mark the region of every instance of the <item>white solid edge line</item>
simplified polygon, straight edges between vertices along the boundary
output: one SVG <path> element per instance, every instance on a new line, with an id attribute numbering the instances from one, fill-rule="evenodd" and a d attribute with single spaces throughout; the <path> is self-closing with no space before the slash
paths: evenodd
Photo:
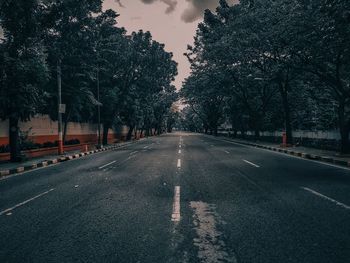
<path id="1" fill-rule="evenodd" d="M 115 163 L 117 161 L 113 161 L 100 167 L 98 168 L 101 169 L 102 169 L 110 165 Z"/>
<path id="2" fill-rule="evenodd" d="M 175 186 L 174 193 L 173 209 L 172 212 L 171 221 L 175 222 L 179 222 L 181 217 L 180 212 L 180 186 Z"/>
<path id="3" fill-rule="evenodd" d="M 286 157 L 292 158 L 304 161 L 312 162 L 323 165 L 328 166 L 335 168 L 341 169 L 349 171 L 350 169 L 350 168 L 345 167 L 319 161 L 315 160 L 307 159 L 297 156 L 287 154 L 262 148 L 258 148 L 253 146 L 245 145 L 241 143 L 233 142 L 231 141 L 214 138 L 212 138 L 212 139 L 223 142 L 227 142 L 233 144 L 239 145 L 248 148 L 252 148 L 276 154 Z"/>
<path id="4" fill-rule="evenodd" d="M 306 191 L 307 191 L 319 197 L 329 201 L 336 204 L 337 205 L 345 209 L 349 210 L 350 208 L 350 206 L 347 205 L 336 200 L 322 194 L 316 191 L 306 187 L 300 187 L 303 189 Z"/>
<path id="5" fill-rule="evenodd" d="M 243 161 L 257 168 L 260 168 L 260 166 L 253 163 L 244 159 L 243 160 Z"/>
<path id="6" fill-rule="evenodd" d="M 12 211 L 17 208 L 26 204 L 44 195 L 45 195 L 54 190 L 54 189 L 54 188 L 47 191 L 35 196 L 20 203 L 19 203 L 12 207 L 0 212 L 0 216 L 6 214 L 11 211 Z"/>
<path id="7" fill-rule="evenodd" d="M 178 159 L 177 164 L 177 168 L 181 168 L 181 159 Z"/>

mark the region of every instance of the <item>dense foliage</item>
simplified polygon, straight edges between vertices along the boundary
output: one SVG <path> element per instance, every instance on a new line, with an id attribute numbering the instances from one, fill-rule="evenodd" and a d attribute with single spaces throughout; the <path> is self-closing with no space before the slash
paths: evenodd
<path id="1" fill-rule="evenodd" d="M 117 27 L 117 13 L 112 10 L 102 11 L 102 0 L 1 0 L 0 5 L 0 24 L 5 36 L 0 42 L 0 119 L 10 119 L 10 140 L 11 158 L 14 162 L 18 157 L 20 145 L 19 130 L 18 125 L 19 121 L 27 121 L 37 113 L 48 114 L 55 121 L 58 117 L 58 104 L 57 83 L 59 78 L 62 84 L 62 101 L 66 106 L 66 112 L 63 116 L 65 138 L 68 123 L 72 121 L 97 122 L 99 115 L 103 126 L 103 144 L 107 143 L 108 129 L 116 125 L 124 124 L 130 126 L 128 137 L 137 131 L 149 133 L 152 129 L 159 133 L 167 128 L 166 121 L 170 113 L 172 104 L 176 99 L 175 89 L 171 84 L 177 73 L 177 64 L 173 59 L 173 55 L 165 50 L 163 45 L 152 39 L 150 32 L 139 31 L 127 36 L 125 29 Z"/>
<path id="2" fill-rule="evenodd" d="M 320 1 L 290 0 L 241 0 L 239 4 L 231 6 L 222 0 L 215 13 L 206 10 L 203 23 L 199 23 L 193 46 L 189 46 L 187 55 L 192 67 L 192 75 L 183 83 L 182 96 L 193 112 L 197 114 L 204 129 L 216 133 L 219 125 L 225 121 L 230 121 L 235 132 L 240 131 L 243 135 L 246 130 L 253 130 L 257 139 L 262 130 L 286 130 L 288 144 L 293 142 L 292 130 L 297 129 L 339 129 L 341 136 L 341 152 L 349 152 L 350 110 L 350 2 L 346 0 L 324 0 Z"/>

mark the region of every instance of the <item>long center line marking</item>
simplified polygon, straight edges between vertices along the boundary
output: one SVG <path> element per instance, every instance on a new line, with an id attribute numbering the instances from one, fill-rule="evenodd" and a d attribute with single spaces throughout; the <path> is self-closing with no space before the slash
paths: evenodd
<path id="1" fill-rule="evenodd" d="M 35 196 L 20 203 L 19 203 L 12 207 L 0 212 L 0 216 L 8 213 L 19 207 L 24 205 L 38 198 L 51 192 L 52 191 L 54 191 L 54 187 L 53 189 L 51 189 L 47 191 Z"/>
<path id="2" fill-rule="evenodd" d="M 181 159 L 178 159 L 177 164 L 177 168 L 181 168 Z"/>
<path id="3" fill-rule="evenodd" d="M 175 186 L 174 192 L 174 196 L 173 207 L 171 221 L 175 222 L 179 222 L 181 217 L 180 212 L 180 186 Z"/>
<path id="4" fill-rule="evenodd" d="M 249 161 L 243 159 L 243 161 L 257 168 L 261 167 Z"/>
<path id="5" fill-rule="evenodd" d="M 322 194 L 316 191 L 306 187 L 300 187 L 303 189 L 306 191 L 307 191 L 321 198 L 329 201 L 345 209 L 350 210 L 350 206 L 347 205 L 336 200 Z"/>
<path id="6" fill-rule="evenodd" d="M 115 163 L 117 161 L 113 161 L 100 167 L 98 168 L 101 169 L 102 169 L 106 167 Z"/>

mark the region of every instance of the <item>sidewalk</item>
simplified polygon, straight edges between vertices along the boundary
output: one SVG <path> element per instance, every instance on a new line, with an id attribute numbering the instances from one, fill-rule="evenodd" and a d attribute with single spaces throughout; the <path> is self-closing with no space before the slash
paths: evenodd
<path id="1" fill-rule="evenodd" d="M 322 150 L 318 149 L 311 148 L 299 146 L 287 147 L 283 147 L 279 144 L 267 142 L 262 142 L 258 141 L 254 142 L 247 140 L 239 139 L 235 139 L 224 136 L 219 136 L 227 140 L 242 144 L 251 146 L 265 149 L 279 152 L 300 157 L 307 159 L 316 160 L 324 162 L 336 164 L 338 165 L 350 167 L 350 155 L 342 155 L 335 151 Z"/>
<path id="2" fill-rule="evenodd" d="M 141 140 L 135 140 L 137 141 L 132 141 L 119 143 L 107 146 L 100 149 L 91 150 L 86 152 L 83 152 L 79 150 L 67 152 L 63 155 L 49 155 L 41 157 L 35 158 L 30 159 L 26 161 L 17 163 L 5 162 L 0 163 L 0 178 L 15 174 L 21 173 L 42 167 L 44 167 L 62 162 L 63 162 L 78 158 L 95 153 L 110 150 L 112 150 Z"/>

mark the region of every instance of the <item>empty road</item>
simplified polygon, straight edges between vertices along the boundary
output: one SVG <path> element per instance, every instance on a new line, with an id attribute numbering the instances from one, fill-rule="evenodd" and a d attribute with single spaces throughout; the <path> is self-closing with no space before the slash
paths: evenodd
<path id="1" fill-rule="evenodd" d="M 147 262 L 154 263 L 196 262 L 211 263 L 217 262 L 278 263 L 294 262 L 299 263 L 350 263 L 350 170 L 344 168 L 232 143 L 219 138 L 189 133 L 174 133 L 156 137 L 149 138 L 113 151 L 104 152 L 7 178 L 0 181 L 0 262 L 102 262 L 135 263 Z"/>

